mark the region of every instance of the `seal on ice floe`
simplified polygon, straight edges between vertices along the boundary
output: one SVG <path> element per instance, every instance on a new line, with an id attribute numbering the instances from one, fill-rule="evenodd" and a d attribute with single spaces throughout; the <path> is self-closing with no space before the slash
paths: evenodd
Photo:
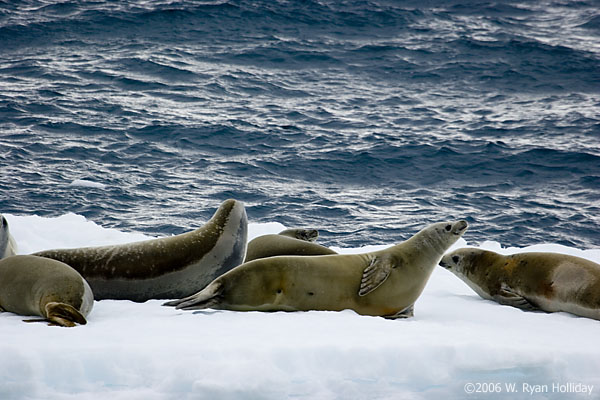
<path id="1" fill-rule="evenodd" d="M 77 324 L 86 324 L 86 318 L 93 306 L 93 293 L 88 284 L 79 273 L 69 266 L 61 262 L 51 259 L 28 255 L 17 255 L 0 260 L 0 309 L 22 315 L 33 316 L 41 316 L 51 324 L 62 326 L 71 327 Z"/>
<path id="2" fill-rule="evenodd" d="M 600 320 L 600 265 L 582 258 L 564 254 L 543 252 L 520 253 L 506 256 L 490 251 L 474 248 L 461 248 L 443 257 L 439 264 L 452 272 L 466 283 L 482 298 L 526 310 L 540 310 L 548 312 L 557 312 L 562 311 L 585 317 Z"/>
<path id="3" fill-rule="evenodd" d="M 298 228 L 294 229 L 287 229 L 277 234 L 268 234 L 257 237 L 249 242 L 247 249 L 245 263 L 256 259 L 281 255 L 301 255 L 305 256 L 312 255 L 320 255 L 337 254 L 336 252 L 324 246 L 314 243 L 318 236 L 318 231 L 315 229 L 304 229 Z"/>
<path id="4" fill-rule="evenodd" d="M 210 308 L 243 311 L 294 311 L 325 310 L 338 311 L 350 308 L 360 314 L 393 318 L 413 316 L 413 305 L 421 293 L 431 273 L 445 252 L 466 230 L 468 225 L 466 221 L 436 223 L 428 226 L 406 241 L 383 250 L 361 254 L 310 256 L 279 256 L 260 259 L 245 263 L 218 278 L 197 294 L 164 304 L 186 310 Z"/>
<path id="5" fill-rule="evenodd" d="M 193 231 L 178 235 L 150 240 L 119 245 L 70 249 L 48 250 L 36 253 L 35 255 L 59 260 L 73 267 L 88 281 L 94 292 L 96 300 L 107 299 L 124 299 L 141 302 L 151 299 L 164 299 L 188 296 L 203 288 L 217 277 L 242 263 L 245 255 L 247 242 L 247 217 L 243 203 L 231 199 L 222 203 L 212 218 L 203 226 Z"/>

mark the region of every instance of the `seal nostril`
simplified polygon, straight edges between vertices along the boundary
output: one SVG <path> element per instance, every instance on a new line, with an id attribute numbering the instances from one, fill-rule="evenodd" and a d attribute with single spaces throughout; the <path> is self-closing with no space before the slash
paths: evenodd
<path id="1" fill-rule="evenodd" d="M 277 294 L 281 294 L 282 293 L 282 289 L 278 289 L 277 292 Z"/>

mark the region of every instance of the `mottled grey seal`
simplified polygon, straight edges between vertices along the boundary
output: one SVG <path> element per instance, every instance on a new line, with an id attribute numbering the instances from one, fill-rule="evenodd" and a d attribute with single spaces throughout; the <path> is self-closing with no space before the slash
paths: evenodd
<path id="1" fill-rule="evenodd" d="M 17 255 L 0 260 L 0 307 L 3 311 L 7 311 L 22 315 L 35 316 L 40 316 L 52 324 L 71 327 L 77 324 L 86 324 L 86 318 L 93 306 L 93 293 L 88 284 L 79 273 L 69 266 L 59 261 L 30 255 Z"/>
<path id="2" fill-rule="evenodd" d="M 600 320 L 600 265 L 586 259 L 564 254 L 540 252 L 522 253 L 505 256 L 491 251 L 473 248 L 461 248 L 443 257 L 439 265 L 454 273 L 483 298 L 526 310 L 540 310 L 548 312 L 567 312 L 581 316 Z"/>
<path id="3" fill-rule="evenodd" d="M 0 214 L 0 259 L 15 255 L 16 253 L 16 244 L 11 234 L 10 234 L 8 222 L 4 216 Z"/>
<path id="4" fill-rule="evenodd" d="M 279 256 L 260 259 L 245 263 L 216 279 L 202 291 L 190 297 L 165 303 L 169 306 L 175 306 L 179 309 L 190 310 L 209 308 L 243 311 L 292 311 L 325 310 L 337 311 L 351 309 L 362 315 L 383 316 L 389 318 L 410 317 L 413 313 L 413 305 L 421 293 L 431 273 L 445 252 L 467 229 L 467 221 L 438 223 L 428 226 L 406 241 L 383 250 L 361 254 L 312 256 Z"/>
<path id="5" fill-rule="evenodd" d="M 337 254 L 336 252 L 326 247 L 313 243 L 318 238 L 318 231 L 315 229 L 296 229 L 287 229 L 277 234 L 269 234 L 260 236 L 250 241 L 247 248 L 245 263 L 256 259 L 281 255 L 320 255 Z"/>
<path id="6" fill-rule="evenodd" d="M 190 295 L 200 290 L 217 277 L 242 263 L 245 253 L 247 241 L 247 217 L 243 203 L 233 200 L 223 202 L 212 218 L 202 227 L 193 231 L 174 236 L 120 245 L 43 251 L 34 255 L 52 258 L 66 263 L 81 273 L 93 289 L 96 300 L 107 299 L 125 299 L 141 302 L 151 299 L 163 299 Z"/>

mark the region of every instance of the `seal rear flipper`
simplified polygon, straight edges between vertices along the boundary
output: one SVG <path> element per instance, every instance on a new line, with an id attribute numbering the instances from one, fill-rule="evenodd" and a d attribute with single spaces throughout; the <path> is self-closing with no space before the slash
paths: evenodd
<path id="1" fill-rule="evenodd" d="M 163 303 L 162 306 L 173 307 L 174 307 L 191 298 L 193 296 L 190 296 L 185 298 L 174 300 L 168 301 Z"/>
<path id="2" fill-rule="evenodd" d="M 48 323 L 49 326 L 54 325 L 55 325 L 54 323 L 50 322 L 46 319 L 25 319 L 27 320 L 22 320 L 23 322 L 28 323 L 32 323 L 41 322 Z"/>
<path id="3" fill-rule="evenodd" d="M 531 302 L 504 283 L 502 283 L 501 288 L 498 294 L 493 297 L 498 303 L 511 306 L 527 311 L 532 311 L 539 310 L 539 307 L 531 303 Z"/>
<path id="4" fill-rule="evenodd" d="M 61 318 L 54 318 L 53 320 L 47 319 L 33 319 L 23 320 L 23 322 L 29 323 L 42 322 L 47 323 L 48 326 L 57 326 L 70 327 L 74 327 L 75 323 L 71 321 Z"/>
<path id="5" fill-rule="evenodd" d="M 180 299 L 172 300 L 163 303 L 162 306 L 173 307 L 179 308 L 178 306 L 181 304 L 189 302 L 193 300 L 199 296 L 204 290 L 201 290 L 201 291 L 189 296 Z"/>
<path id="6" fill-rule="evenodd" d="M 372 292 L 385 282 L 392 270 L 396 266 L 391 257 L 385 257 L 377 256 L 372 259 L 370 264 L 363 272 L 359 292 L 359 296 L 364 296 Z"/>
<path id="7" fill-rule="evenodd" d="M 201 291 L 191 296 L 181 299 L 167 302 L 162 305 L 167 306 L 174 306 L 178 309 L 187 310 L 195 310 L 209 308 L 219 303 L 219 298 L 221 297 L 223 290 L 223 284 L 219 282 L 214 282 Z"/>
<path id="8" fill-rule="evenodd" d="M 79 311 L 69 304 L 54 302 L 50 302 L 45 305 L 46 317 L 49 322 L 56 325 L 68 327 L 73 327 L 77 323 L 83 325 L 87 323 L 86 319 Z"/>

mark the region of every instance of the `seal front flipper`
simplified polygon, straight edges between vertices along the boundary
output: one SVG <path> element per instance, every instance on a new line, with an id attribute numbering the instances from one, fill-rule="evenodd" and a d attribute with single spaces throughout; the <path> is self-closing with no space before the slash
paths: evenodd
<path id="1" fill-rule="evenodd" d="M 539 307 L 536 306 L 524 297 L 519 294 L 507 285 L 505 283 L 501 283 L 501 288 L 498 294 L 492 297 L 501 304 L 506 305 L 512 306 L 520 309 L 528 311 L 532 311 L 539 310 Z"/>
<path id="2" fill-rule="evenodd" d="M 414 316 L 414 304 L 411 305 L 405 309 L 395 314 L 384 316 L 385 319 L 403 319 L 410 318 Z"/>
<path id="3" fill-rule="evenodd" d="M 372 292 L 385 282 L 392 270 L 397 266 L 392 258 L 388 256 L 374 256 L 372 259 L 368 267 L 363 272 L 359 292 L 359 296 L 364 296 Z"/>

